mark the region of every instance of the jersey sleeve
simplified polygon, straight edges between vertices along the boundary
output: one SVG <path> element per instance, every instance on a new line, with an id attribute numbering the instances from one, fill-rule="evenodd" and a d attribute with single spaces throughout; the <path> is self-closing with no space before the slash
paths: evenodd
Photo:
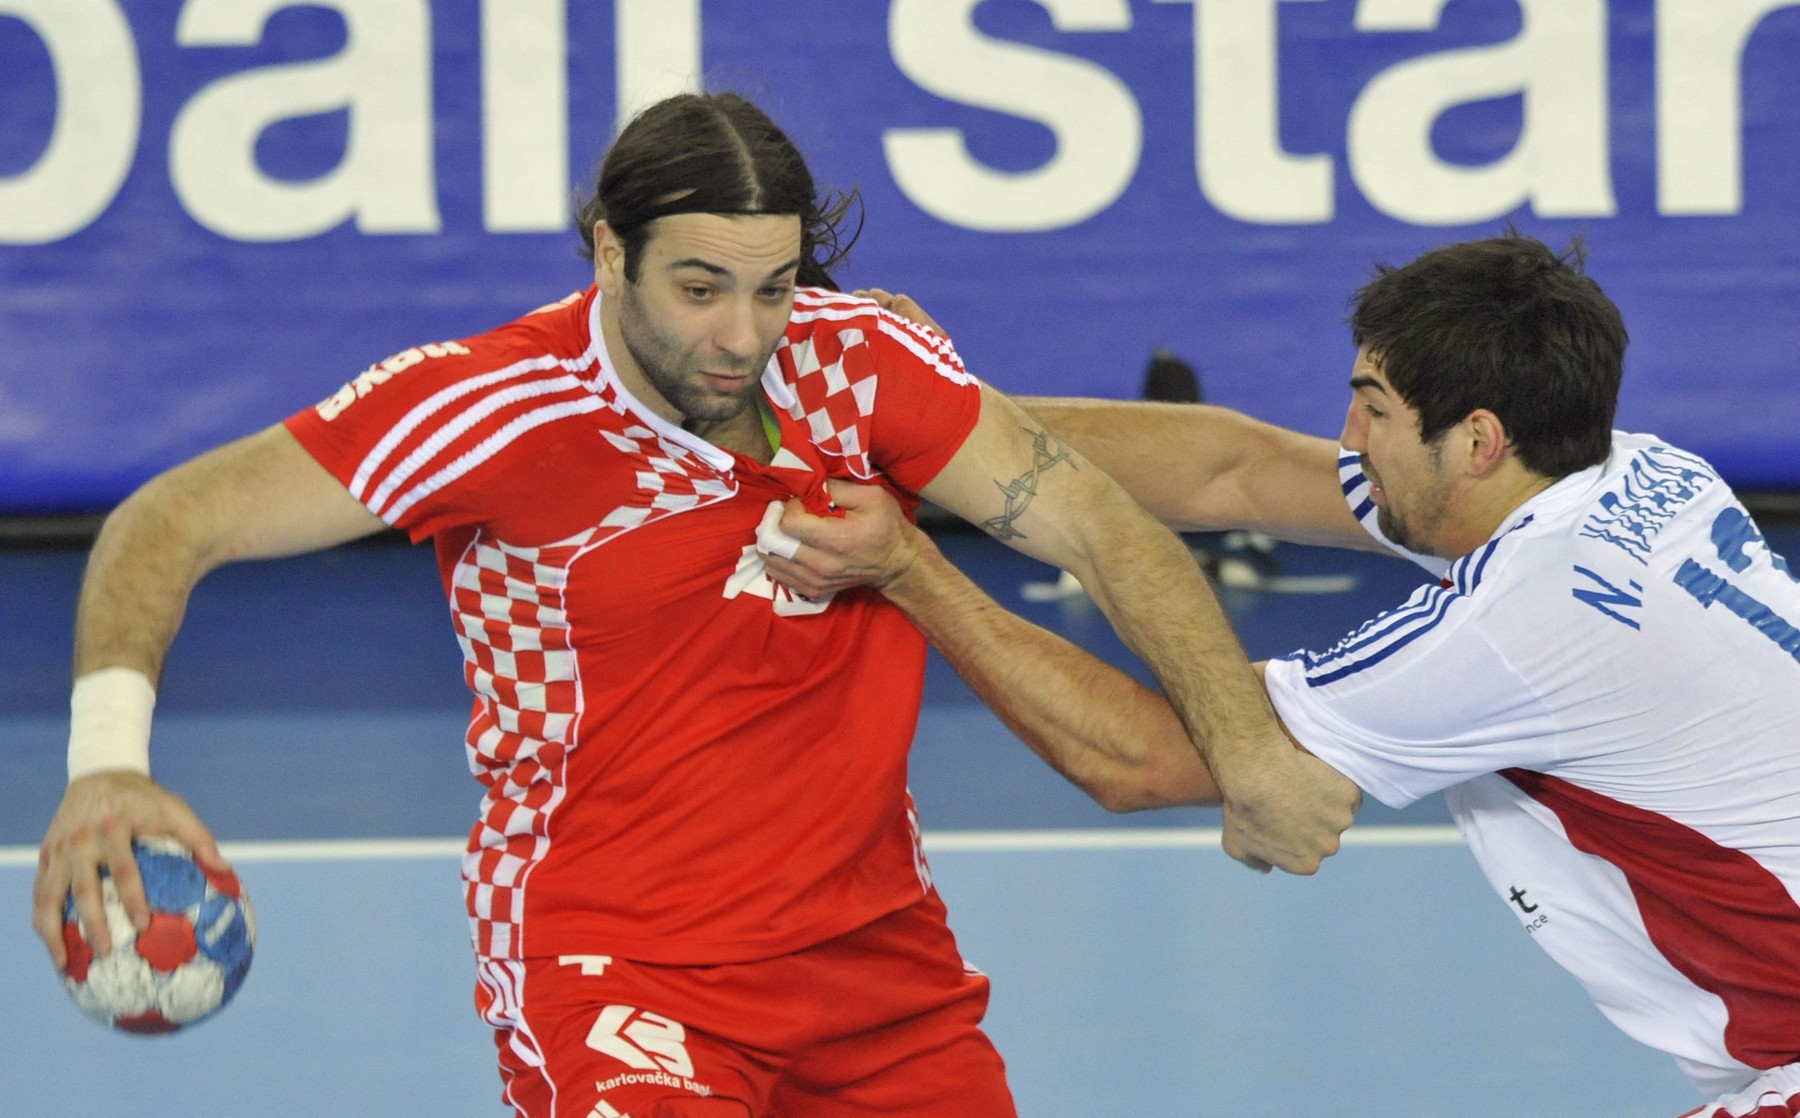
<path id="1" fill-rule="evenodd" d="M 1555 759 L 1558 741 L 1555 716 L 1544 699 L 1488 635 L 1492 612 L 1504 607 L 1481 594 L 1481 558 L 1493 544 L 1452 567 L 1449 579 L 1420 588 L 1404 605 L 1381 614 L 1324 652 L 1298 652 L 1266 664 L 1266 685 L 1274 707 L 1295 740 L 1382 802 L 1397 808 L 1478 775 L 1510 767 L 1543 765 Z"/>
<path id="2" fill-rule="evenodd" d="M 948 339 L 883 309 L 874 315 L 870 343 L 879 371 L 878 403 L 872 418 L 870 464 L 903 488 L 916 494 L 931 482 L 956 453 L 976 425 L 980 410 L 980 383 L 965 368 Z"/>
<path id="3" fill-rule="evenodd" d="M 592 367 L 585 325 L 595 292 L 591 287 L 498 328 L 467 339 L 415 346 L 370 367 L 323 401 L 290 417 L 285 423 L 301 444 L 371 512 L 417 541 L 449 531 L 486 524 L 531 494 L 527 467 L 562 426 L 558 420 L 596 410 L 603 404 L 575 371 Z"/>
<path id="4" fill-rule="evenodd" d="M 404 530 L 416 543 L 468 516 L 471 510 L 457 508 L 458 490 L 441 486 L 419 497 L 420 484 L 407 485 L 408 494 L 396 501 L 397 491 L 418 473 L 409 467 L 407 456 L 420 448 L 408 437 L 461 381 L 459 365 L 470 356 L 470 347 L 457 341 L 411 348 L 369 367 L 325 400 L 288 418 L 284 423 L 304 448 L 360 501 L 390 526 Z"/>

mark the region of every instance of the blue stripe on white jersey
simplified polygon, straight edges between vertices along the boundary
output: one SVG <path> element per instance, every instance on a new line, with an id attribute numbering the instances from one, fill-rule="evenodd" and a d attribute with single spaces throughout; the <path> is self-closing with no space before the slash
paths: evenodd
<path id="1" fill-rule="evenodd" d="M 1338 459 L 1341 487 L 1356 519 L 1366 525 L 1369 517 L 1374 514 L 1376 507 L 1368 493 L 1370 485 L 1360 466 L 1360 455 L 1344 453 Z"/>
<path id="2" fill-rule="evenodd" d="M 1406 605 L 1377 617 L 1325 653 L 1295 652 L 1290 657 L 1303 661 L 1306 680 L 1308 687 L 1322 687 L 1373 667 L 1438 626 L 1452 603 L 1465 595 L 1459 588 L 1436 585 L 1422 588 Z"/>
<path id="3" fill-rule="evenodd" d="M 1487 544 L 1456 561 L 1439 583 L 1422 587 L 1406 603 L 1372 619 L 1329 650 L 1317 654 L 1301 650 L 1282 658 L 1301 661 L 1308 687 L 1323 687 L 1375 666 L 1441 625 L 1451 608 L 1474 593 L 1482 583 L 1491 557 L 1508 534 L 1530 523 L 1534 517 L 1527 516 Z"/>

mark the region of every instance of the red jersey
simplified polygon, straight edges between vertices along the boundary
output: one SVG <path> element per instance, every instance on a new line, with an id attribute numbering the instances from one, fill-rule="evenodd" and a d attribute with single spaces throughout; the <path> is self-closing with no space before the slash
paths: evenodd
<path id="1" fill-rule="evenodd" d="M 816 604 L 792 598 L 765 577 L 753 538 L 768 504 L 796 495 L 821 512 L 827 477 L 882 482 L 908 507 L 966 439 L 979 413 L 979 388 L 944 340 L 859 298 L 801 288 L 788 330 L 761 382 L 780 427 L 780 448 L 768 466 L 717 447 L 651 413 L 619 381 L 601 335 L 598 292 L 591 288 L 485 335 L 409 350 L 368 370 L 331 398 L 286 422 L 305 448 L 385 522 L 434 543 L 475 702 L 466 743 L 471 768 L 487 790 L 463 866 L 477 952 L 503 958 L 603 952 L 647 962 L 705 964 L 769 958 L 826 940 L 917 901 L 929 886 L 905 775 L 923 685 L 925 642 L 906 618 L 877 593 L 857 589 Z"/>

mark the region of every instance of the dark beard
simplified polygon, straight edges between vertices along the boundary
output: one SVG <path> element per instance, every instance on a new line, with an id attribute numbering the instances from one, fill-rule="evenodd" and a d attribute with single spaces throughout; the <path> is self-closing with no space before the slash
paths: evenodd
<path id="1" fill-rule="evenodd" d="M 620 317 L 620 332 L 628 352 L 652 387 L 689 423 L 718 423 L 738 417 L 749 407 L 760 386 L 760 374 L 774 351 L 764 355 L 753 371 L 745 392 L 737 396 L 722 397 L 708 391 L 699 383 L 682 377 L 671 369 L 676 359 L 662 336 L 653 326 L 645 325 L 648 320 L 631 287 L 627 286 L 623 296 L 623 312 Z"/>
<path id="2" fill-rule="evenodd" d="M 1420 553 L 1409 531 L 1404 529 L 1385 507 L 1377 507 L 1377 522 L 1381 532 L 1389 541 L 1409 551 Z"/>
<path id="3" fill-rule="evenodd" d="M 643 351 L 627 339 L 627 349 L 647 380 L 682 417 L 685 422 L 714 423 L 730 420 L 742 414 L 749 407 L 760 384 L 760 379 L 753 376 L 746 391 L 740 395 L 727 397 L 708 392 L 699 384 L 684 380 L 669 371 L 668 367 L 651 354 Z"/>

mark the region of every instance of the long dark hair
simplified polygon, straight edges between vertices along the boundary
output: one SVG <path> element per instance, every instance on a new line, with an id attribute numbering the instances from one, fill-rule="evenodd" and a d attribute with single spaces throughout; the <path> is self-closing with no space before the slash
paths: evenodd
<path id="1" fill-rule="evenodd" d="M 740 94 L 678 94 L 648 107 L 631 120 L 605 156 L 592 194 L 577 201 L 576 219 L 589 260 L 595 255 L 594 225 L 604 219 L 625 246 L 625 278 L 636 283 L 641 254 L 656 219 L 680 213 L 796 215 L 801 223 L 801 262 L 796 281 L 802 285 L 836 288 L 830 270 L 844 259 L 861 230 L 860 199 L 854 190 L 821 197 L 803 155 L 768 115 Z M 839 227 L 853 206 L 859 207 L 857 226 L 846 238 Z"/>

